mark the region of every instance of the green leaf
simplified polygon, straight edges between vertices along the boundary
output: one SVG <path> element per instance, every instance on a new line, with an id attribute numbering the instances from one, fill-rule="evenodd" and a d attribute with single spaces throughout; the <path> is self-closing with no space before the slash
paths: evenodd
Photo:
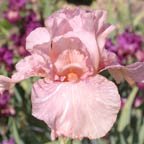
<path id="1" fill-rule="evenodd" d="M 130 94 L 124 107 L 122 110 L 118 124 L 118 131 L 121 132 L 123 131 L 126 126 L 130 123 L 131 109 L 134 99 L 138 91 L 138 87 L 135 86 L 132 90 Z"/>
<path id="2" fill-rule="evenodd" d="M 139 144 L 144 144 L 144 121 L 143 124 L 140 129 L 138 137 L 139 137 Z"/>
<path id="3" fill-rule="evenodd" d="M 22 104 L 22 99 L 21 95 L 16 87 L 14 87 L 14 93 L 15 97 L 19 104 Z"/>
<path id="4" fill-rule="evenodd" d="M 42 0 L 42 9 L 41 7 L 42 11 L 43 17 L 46 18 L 55 10 L 55 7 L 52 6 L 55 5 L 55 1 L 57 0 Z"/>
<path id="5" fill-rule="evenodd" d="M 81 141 L 79 140 L 73 140 L 73 143 L 71 144 L 81 144 Z"/>
<path id="6" fill-rule="evenodd" d="M 121 133 L 120 135 L 120 144 L 127 144 L 125 139 L 123 135 Z"/>
<path id="7" fill-rule="evenodd" d="M 14 118 L 10 118 L 9 120 L 9 124 L 11 129 L 11 132 L 16 142 L 16 144 L 24 144 L 19 135 L 18 131 L 15 120 Z"/>
<path id="8" fill-rule="evenodd" d="M 30 83 L 32 83 L 30 79 L 29 79 L 22 81 L 20 84 L 21 86 L 28 95 L 31 91 L 32 84 Z"/>
<path id="9" fill-rule="evenodd" d="M 143 11 L 139 13 L 135 18 L 133 22 L 134 26 L 136 26 L 141 23 L 141 22 L 144 17 L 144 11 Z"/>

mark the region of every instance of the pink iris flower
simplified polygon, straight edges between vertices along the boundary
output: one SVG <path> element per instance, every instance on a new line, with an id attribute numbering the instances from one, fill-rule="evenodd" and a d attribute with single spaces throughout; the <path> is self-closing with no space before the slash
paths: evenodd
<path id="1" fill-rule="evenodd" d="M 16 83 L 33 76 L 38 76 L 42 78 L 33 84 L 31 99 L 32 103 L 32 115 L 37 118 L 44 121 L 51 129 L 51 137 L 54 139 L 60 136 L 81 139 L 85 137 L 92 139 L 103 137 L 112 127 L 117 118 L 117 114 L 120 108 L 120 97 L 116 85 L 100 74 L 102 71 L 107 69 L 113 75 L 117 82 L 119 82 L 125 79 L 132 85 L 135 82 L 143 82 L 144 78 L 144 63 L 140 62 L 126 66 L 123 66 L 118 63 L 116 55 L 104 48 L 106 38 L 111 31 L 115 28 L 113 25 L 109 25 L 105 23 L 106 16 L 106 12 L 101 10 L 92 11 L 90 10 L 84 10 L 77 8 L 79 9 L 63 9 L 56 12 L 46 19 L 45 23 L 45 27 L 41 27 L 37 28 L 29 34 L 26 40 L 26 48 L 31 54 L 18 62 L 16 65 L 16 71 L 10 79 L 4 76 L 0 76 L 0 93 L 7 89 L 8 89 Z"/>

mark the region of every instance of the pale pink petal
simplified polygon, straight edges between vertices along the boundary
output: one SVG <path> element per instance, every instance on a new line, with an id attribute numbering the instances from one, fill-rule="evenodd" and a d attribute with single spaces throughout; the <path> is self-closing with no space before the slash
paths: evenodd
<path id="1" fill-rule="evenodd" d="M 93 65 L 95 69 L 96 72 L 98 69 L 100 58 L 100 52 L 98 47 L 96 41 L 95 37 L 88 32 L 84 31 L 80 31 L 78 32 L 70 32 L 64 35 L 64 37 L 68 37 L 66 38 L 72 37 L 76 38 L 80 40 L 81 40 L 81 41 L 85 46 L 90 55 L 90 58 Z"/>
<path id="2" fill-rule="evenodd" d="M 103 49 L 103 51 L 101 55 L 99 66 L 99 70 L 100 72 L 106 69 L 107 69 L 107 67 L 114 65 L 119 65 L 119 61 L 115 53 L 112 52 L 107 50 L 108 49 Z"/>
<path id="3" fill-rule="evenodd" d="M 59 13 L 57 12 L 47 18 L 45 22 L 46 27 L 49 33 L 50 33 L 52 38 L 56 36 L 62 35 L 69 31 L 73 30 L 72 29 L 64 14 L 63 13 Z"/>
<path id="4" fill-rule="evenodd" d="M 11 79 L 5 76 L 0 75 L 0 94 L 4 92 L 5 90 L 9 90 L 14 83 Z"/>
<path id="5" fill-rule="evenodd" d="M 130 85 L 132 85 L 136 83 L 134 82 L 139 82 L 144 83 L 144 62 L 136 62 L 136 63 L 125 66 L 119 65 L 120 64 L 115 65 L 111 65 L 106 67 L 105 69 L 108 69 L 109 71 L 117 82 L 118 83 L 119 83 L 125 79 L 126 80 L 127 80 Z"/>
<path id="6" fill-rule="evenodd" d="M 97 32 L 96 33 L 96 38 L 98 46 L 100 50 L 101 55 L 102 54 L 104 49 L 104 44 L 105 46 L 106 39 L 111 32 L 115 29 L 115 26 L 113 25 L 108 25 L 104 24 L 101 26 L 101 30 Z"/>
<path id="7" fill-rule="evenodd" d="M 106 16 L 106 11 L 100 10 L 95 11 L 89 10 L 83 10 L 79 8 L 73 9 L 66 8 L 68 9 L 63 9 L 59 11 L 58 11 L 48 18 L 45 23 L 47 28 L 50 32 L 51 29 L 51 33 L 55 33 L 53 35 L 55 36 L 66 35 L 70 37 L 75 37 L 79 38 L 86 47 L 90 55 L 91 59 L 92 62 L 97 72 L 98 69 L 100 56 L 100 55 L 103 51 L 105 40 L 108 35 L 114 28 L 114 26 L 109 25 L 105 24 Z M 59 28 L 62 27 L 62 30 Z M 63 28 L 62 26 L 63 23 Z"/>
<path id="8" fill-rule="evenodd" d="M 50 69 L 50 64 L 41 56 L 37 54 L 33 54 L 29 56 L 28 56 L 21 60 L 16 64 L 16 72 L 12 75 L 12 79 L 15 81 L 20 81 L 28 78 L 33 76 L 48 77 L 49 77 Z"/>
<path id="9" fill-rule="evenodd" d="M 40 28 L 37 28 L 28 35 L 26 39 L 26 49 L 30 52 L 34 51 L 33 50 L 33 47 L 40 44 L 46 43 L 50 41 L 50 35 L 47 29 L 43 27 L 38 27 Z"/>
<path id="10" fill-rule="evenodd" d="M 52 45 L 50 56 L 51 59 L 56 69 L 57 73 L 57 74 L 64 75 L 69 71 L 71 71 L 75 69 L 77 71 L 82 71 L 82 73 L 86 75 L 87 73 L 92 74 L 93 72 L 93 67 L 91 62 L 89 53 L 88 53 L 86 48 L 84 44 L 82 44 L 80 40 L 77 38 L 73 37 L 65 38 L 67 37 L 58 38 L 57 36 L 57 38 L 53 40 Z"/>
<path id="11" fill-rule="evenodd" d="M 117 88 L 114 83 L 99 75 L 93 77 L 89 77 L 89 78 L 75 83 L 67 82 L 62 83 L 56 82 L 49 82 L 45 80 L 40 80 L 34 84 L 32 91 L 32 115 L 41 120 L 45 121 L 52 131 L 52 137 L 53 139 L 59 136 L 64 136 L 72 138 L 76 138 L 81 139 L 85 137 L 92 139 L 99 138 L 105 135 L 111 128 L 116 120 L 117 114 L 120 108 L 120 99 Z"/>

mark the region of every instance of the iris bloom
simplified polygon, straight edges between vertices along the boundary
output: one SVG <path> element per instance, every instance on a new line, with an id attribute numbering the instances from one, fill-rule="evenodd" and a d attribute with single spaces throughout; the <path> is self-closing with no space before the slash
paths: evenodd
<path id="1" fill-rule="evenodd" d="M 112 127 L 116 120 L 117 114 L 120 108 L 120 97 L 116 85 L 100 74 L 101 71 L 108 69 L 118 83 L 125 78 L 130 84 L 134 84 L 134 82 L 142 82 L 144 78 L 144 63 L 139 62 L 127 66 L 123 66 L 118 63 L 115 54 L 106 50 L 104 47 L 106 37 L 114 28 L 114 26 L 105 24 L 106 12 L 101 10 L 94 11 L 77 9 L 63 9 L 49 16 L 45 22 L 46 27 L 41 27 L 37 28 L 29 34 L 26 40 L 26 49 L 32 54 L 19 61 L 16 65 L 16 71 L 10 79 L 2 75 L 0 78 L 0 90 L 1 92 L 18 82 L 33 76 L 38 76 L 42 78 L 33 84 L 31 99 L 32 103 L 32 114 L 37 118 L 44 121 L 51 129 L 51 135 L 52 139 L 62 136 L 81 139 L 85 137 L 92 139 L 99 138 L 105 135 Z"/>

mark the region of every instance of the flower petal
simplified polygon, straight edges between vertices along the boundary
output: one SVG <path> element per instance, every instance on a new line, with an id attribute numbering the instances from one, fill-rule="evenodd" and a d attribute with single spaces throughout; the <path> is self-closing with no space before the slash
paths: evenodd
<path id="1" fill-rule="evenodd" d="M 33 47 L 37 45 L 45 43 L 50 41 L 50 37 L 49 33 L 47 29 L 43 27 L 38 27 L 40 28 L 37 28 L 29 34 L 27 38 L 26 39 L 26 49 L 30 52 L 34 51 L 33 50 Z"/>
<path id="2" fill-rule="evenodd" d="M 104 49 L 101 55 L 100 63 L 99 66 L 99 70 L 100 72 L 106 69 L 107 69 L 107 67 L 114 65 L 119 65 L 118 59 L 115 53 L 112 52 L 107 50 L 108 49 Z"/>
<path id="3" fill-rule="evenodd" d="M 105 135 L 110 130 L 114 123 L 116 119 L 120 106 L 120 99 L 117 88 L 114 83 L 99 75 L 75 83 L 67 82 L 63 83 L 55 82 L 56 83 L 50 82 L 45 81 L 47 80 L 40 80 L 34 84 L 32 91 L 32 114 L 39 119 L 45 121 L 52 131 L 52 140 L 59 136 L 64 136 L 72 138 L 77 138 L 81 139 L 85 137 L 93 139 L 101 137 Z"/>
<path id="4" fill-rule="evenodd" d="M 127 82 L 131 85 L 135 84 L 135 82 L 139 82 L 144 83 L 144 62 L 136 62 L 136 63 L 125 66 L 119 65 L 120 64 L 115 65 L 111 65 L 106 67 L 105 69 L 108 69 L 109 71 L 112 75 L 116 81 L 118 83 L 119 83 L 125 79 L 126 81 L 127 79 Z"/>
<path id="5" fill-rule="evenodd" d="M 78 8 L 76 9 L 72 9 L 66 8 L 68 9 L 63 9 L 55 13 L 50 17 L 45 22 L 47 29 L 51 30 L 53 34 L 51 35 L 57 36 L 62 35 L 66 35 L 70 37 L 76 37 L 80 39 L 85 46 L 86 46 L 91 58 L 93 64 L 97 72 L 98 69 L 100 56 L 100 55 L 103 51 L 105 40 L 108 35 L 114 28 L 114 26 L 105 24 L 106 15 L 106 11 L 100 10 L 95 11 L 89 10 L 83 10 Z M 58 28 L 61 27 L 62 27 L 62 30 Z M 62 23 L 63 24 L 63 28 L 62 25 Z"/>
<path id="6" fill-rule="evenodd" d="M 69 31 L 73 30 L 72 29 L 69 23 L 70 22 L 66 20 L 68 19 L 64 16 L 66 15 L 64 14 L 59 11 L 57 12 L 56 12 L 47 18 L 45 22 L 45 25 L 49 33 L 50 33 L 52 38 L 56 36 L 62 35 L 68 32 Z"/>
<path id="7" fill-rule="evenodd" d="M 50 64 L 41 56 L 37 54 L 33 54 L 29 56 L 28 56 L 21 60 L 16 64 L 16 72 L 12 75 L 12 79 L 15 81 L 20 81 L 28 78 L 33 76 L 48 77 L 49 77 L 50 69 Z"/>
<path id="8" fill-rule="evenodd" d="M 56 68 L 58 74 L 59 72 L 60 76 L 62 73 L 67 71 L 69 69 L 72 73 L 72 69 L 75 68 L 80 70 L 81 69 L 83 74 L 87 74 L 89 75 L 93 74 L 93 68 L 92 64 L 90 60 L 90 56 L 85 46 L 86 45 L 83 45 L 79 39 L 74 37 L 70 37 L 68 38 L 63 36 L 63 38 L 58 38 L 54 39 L 52 44 L 52 48 L 51 52 L 50 57 Z"/>
<path id="9" fill-rule="evenodd" d="M 11 76 L 13 77 L 9 78 L 5 76 L 0 75 L 0 93 L 1 93 L 6 90 L 10 90 L 11 87 L 15 85 L 14 84 L 19 82 L 30 77 L 37 76 L 42 77 L 46 77 L 50 79 L 53 79 L 53 76 L 51 72 L 52 71 L 51 64 L 48 58 L 49 58 L 47 55 L 47 60 L 43 55 L 43 53 L 42 52 L 40 56 L 38 53 L 35 53 L 31 55 L 26 57 L 18 62 L 16 65 L 16 72 Z"/>
<path id="10" fill-rule="evenodd" d="M 11 79 L 5 76 L 0 75 L 0 94 L 4 92 L 5 90 L 9 90 L 10 88 L 14 83 Z"/>

